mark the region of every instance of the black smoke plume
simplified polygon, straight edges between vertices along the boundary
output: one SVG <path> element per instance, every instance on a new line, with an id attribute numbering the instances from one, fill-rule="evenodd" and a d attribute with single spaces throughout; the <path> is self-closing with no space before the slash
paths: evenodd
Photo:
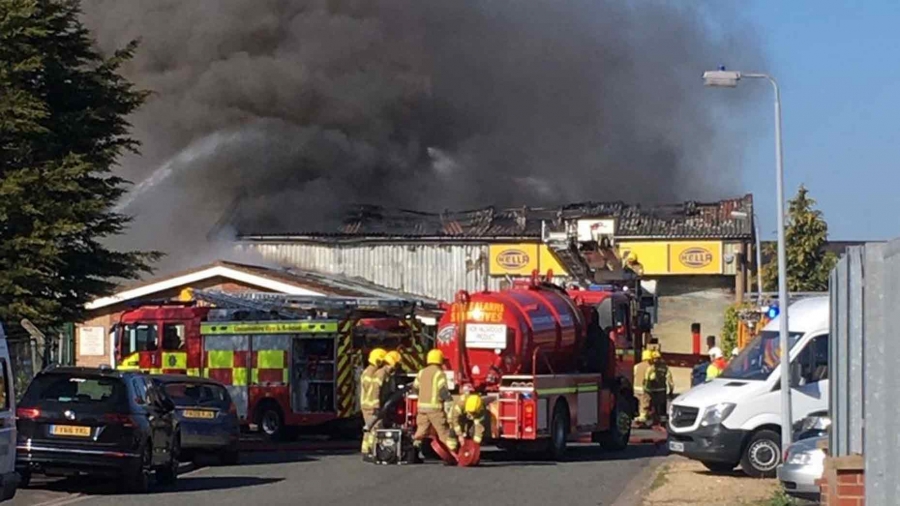
<path id="1" fill-rule="evenodd" d="M 124 242 L 129 247 L 161 249 L 170 254 L 169 263 L 197 263 L 204 256 L 219 255 L 209 230 L 272 231 L 333 230 L 342 210 L 357 203 L 430 210 L 553 204 L 585 200 L 621 200 L 648 204 L 728 196 L 740 190 L 740 140 L 720 115 L 724 101 L 748 101 L 749 92 L 718 93 L 703 88 L 700 73 L 721 63 L 755 69 L 761 64 L 754 33 L 737 13 L 720 3 L 590 0 L 84 0 L 85 19 L 102 49 L 110 51 L 135 38 L 142 41 L 137 56 L 125 72 L 139 87 L 153 91 L 148 104 L 132 119 L 144 155 L 123 160 L 122 174 L 137 184 L 119 208 L 137 217 Z"/>

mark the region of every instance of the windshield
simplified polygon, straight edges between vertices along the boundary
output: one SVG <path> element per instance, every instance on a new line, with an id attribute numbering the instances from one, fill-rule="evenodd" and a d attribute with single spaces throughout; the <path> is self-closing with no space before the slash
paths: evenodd
<path id="1" fill-rule="evenodd" d="M 216 385 L 206 384 L 186 383 L 167 383 L 164 388 L 166 392 L 176 405 L 180 407 L 189 406 L 206 406 L 219 407 L 227 409 L 230 402 L 230 398 L 224 388 Z"/>
<path id="2" fill-rule="evenodd" d="M 22 401 L 22 405 L 39 405 L 46 402 L 87 406 L 93 406 L 104 409 L 108 409 L 126 403 L 126 389 L 121 379 L 117 378 L 95 377 L 78 377 L 60 374 L 46 374 L 37 376 L 30 384 Z"/>
<path id="3" fill-rule="evenodd" d="M 158 348 L 158 328 L 156 324 L 138 323 L 133 324 L 126 324 L 123 329 L 120 347 L 120 352 L 122 357 L 126 357 L 136 352 L 149 351 L 156 351 Z"/>
<path id="4" fill-rule="evenodd" d="M 738 356 L 731 361 L 719 377 L 726 379 L 755 380 L 766 380 L 769 375 L 780 363 L 780 344 L 779 331 L 763 331 L 741 351 Z M 792 350 L 803 334 L 794 332 L 789 334 L 789 345 Z"/>

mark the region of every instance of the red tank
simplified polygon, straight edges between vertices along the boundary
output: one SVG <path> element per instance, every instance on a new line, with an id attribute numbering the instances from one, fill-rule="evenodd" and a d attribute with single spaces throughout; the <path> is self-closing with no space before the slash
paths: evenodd
<path id="1" fill-rule="evenodd" d="M 469 384 L 476 388 L 490 387 L 500 375 L 529 374 L 566 373 L 574 370 L 585 334 L 585 316 L 568 295 L 561 290 L 540 285 L 515 288 L 499 292 L 459 293 L 456 300 L 440 320 L 436 346 L 443 351 L 458 384 Z"/>

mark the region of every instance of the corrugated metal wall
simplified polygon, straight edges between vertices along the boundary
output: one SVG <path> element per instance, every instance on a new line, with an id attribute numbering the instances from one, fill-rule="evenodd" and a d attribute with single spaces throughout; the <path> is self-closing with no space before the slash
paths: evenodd
<path id="1" fill-rule="evenodd" d="M 292 267 L 354 277 L 360 277 L 380 285 L 414 294 L 450 301 L 458 290 L 464 289 L 472 291 L 498 288 L 502 278 L 489 278 L 489 253 L 487 244 L 361 244 L 339 245 L 308 243 L 243 242 L 238 245 L 239 249 L 261 255 L 265 261 Z"/>
<path id="2" fill-rule="evenodd" d="M 900 467 L 900 438 L 900 405 L 897 401 L 897 394 L 900 390 L 900 377 L 897 373 L 897 359 L 900 355 L 900 342 L 896 332 L 900 325 L 900 246 L 900 239 L 887 244 L 868 244 L 863 247 L 850 248 L 832 273 L 830 287 L 832 304 L 829 375 L 831 379 L 831 413 L 833 422 L 829 444 L 832 455 L 839 456 L 863 453 L 865 461 L 865 504 L 872 506 L 887 506 L 897 504 L 896 498 L 900 496 L 900 482 L 897 478 Z"/>

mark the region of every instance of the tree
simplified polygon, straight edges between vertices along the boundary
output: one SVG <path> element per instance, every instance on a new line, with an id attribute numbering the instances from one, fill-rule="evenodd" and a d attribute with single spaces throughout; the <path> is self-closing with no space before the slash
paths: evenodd
<path id="1" fill-rule="evenodd" d="M 787 283 L 789 292 L 816 292 L 828 290 L 829 274 L 837 261 L 837 257 L 832 253 L 825 250 L 828 234 L 827 224 L 821 211 L 814 209 L 816 201 L 809 197 L 807 189 L 801 184 L 795 197 L 789 201 L 789 207 L 785 232 L 788 279 Z M 763 270 L 763 284 L 767 291 L 777 291 L 778 273 L 776 244 L 766 245 L 764 253 L 770 260 Z"/>
<path id="2" fill-rule="evenodd" d="M 137 142 L 128 136 L 129 126 L 126 116 L 140 106 L 146 96 L 118 73 L 121 64 L 131 57 L 136 46 L 134 42 L 107 59 L 94 50 L 89 32 L 79 20 L 80 6 L 78 0 L 0 0 L 0 319 L 14 326 L 24 316 L 40 327 L 51 328 L 65 321 L 78 321 L 83 315 L 86 301 L 112 293 L 118 279 L 135 279 L 150 270 L 149 265 L 159 254 L 114 251 L 101 244 L 104 239 L 123 232 L 130 218 L 112 211 L 113 204 L 124 194 L 126 182 L 111 172 L 124 150 L 136 151 Z"/>

